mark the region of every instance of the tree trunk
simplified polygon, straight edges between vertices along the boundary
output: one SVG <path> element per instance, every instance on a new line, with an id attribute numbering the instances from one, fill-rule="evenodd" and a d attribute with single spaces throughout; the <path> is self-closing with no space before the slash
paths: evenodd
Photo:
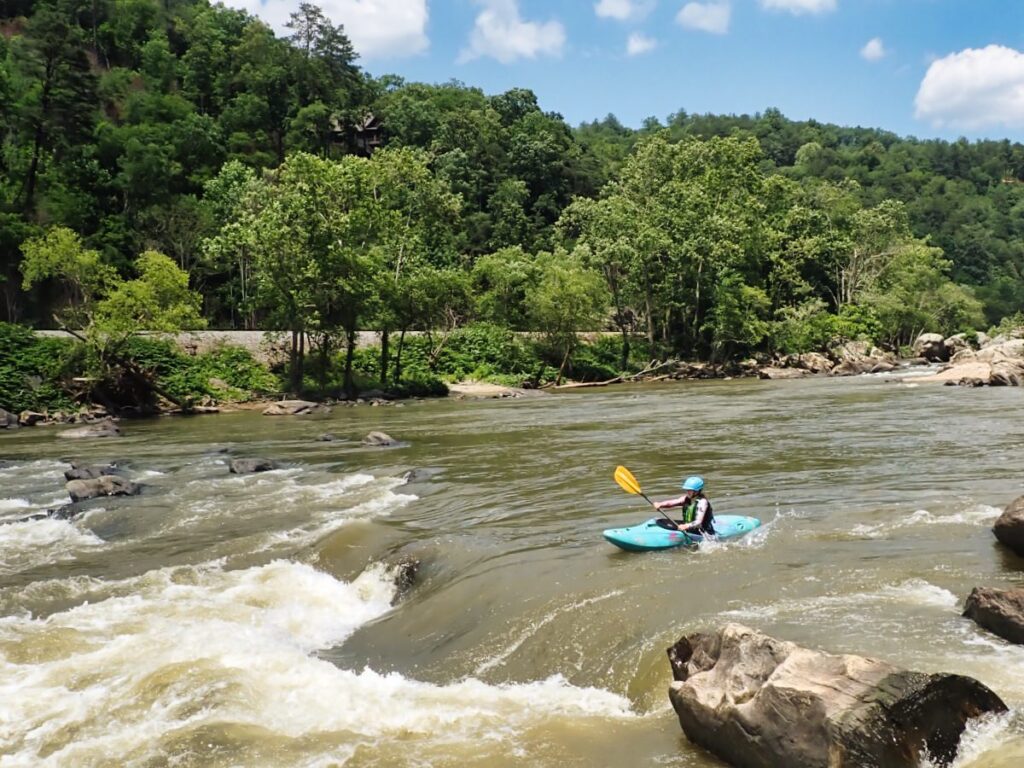
<path id="1" fill-rule="evenodd" d="M 387 376 L 389 365 L 389 330 L 385 327 L 381 332 L 380 357 L 380 369 L 379 382 L 382 386 L 387 384 Z"/>
<path id="2" fill-rule="evenodd" d="M 572 344 L 568 343 L 566 346 L 564 356 L 557 374 L 556 379 L 555 386 L 560 386 L 563 379 L 564 372 L 567 367 L 572 351 Z"/>
<path id="3" fill-rule="evenodd" d="M 319 351 L 320 363 L 319 379 L 321 395 L 327 391 L 327 384 L 329 361 L 330 337 L 325 333 L 322 338 Z"/>
<path id="4" fill-rule="evenodd" d="M 304 372 L 305 334 L 303 330 L 293 330 L 290 353 L 290 388 L 292 392 L 296 394 L 300 392 L 303 384 Z"/>
<path id="5" fill-rule="evenodd" d="M 406 330 L 404 327 L 400 332 L 394 369 L 394 382 L 396 385 L 400 382 L 401 376 L 401 367 L 402 355 L 404 347 L 404 339 L 406 334 Z"/>
<path id="6" fill-rule="evenodd" d="M 344 374 L 344 390 L 347 398 L 354 399 L 356 393 L 353 378 L 353 363 L 357 337 L 355 330 L 346 330 L 346 354 Z"/>
<path id="7" fill-rule="evenodd" d="M 649 273 L 646 262 L 643 267 L 645 311 L 647 318 L 647 334 L 649 343 L 652 351 L 655 345 L 655 336 L 653 310 L 653 302 L 651 292 Z"/>

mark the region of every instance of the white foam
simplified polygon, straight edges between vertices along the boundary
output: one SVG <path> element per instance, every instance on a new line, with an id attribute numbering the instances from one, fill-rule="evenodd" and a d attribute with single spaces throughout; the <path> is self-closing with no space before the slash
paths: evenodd
<path id="1" fill-rule="evenodd" d="M 1015 738 L 1019 739 L 1019 735 L 1012 734 L 1013 711 L 997 715 L 990 714 L 968 720 L 960 739 L 957 754 L 950 768 L 971 768 L 988 753 L 999 749 Z M 921 764 L 921 768 L 940 768 L 927 757 Z M 978 763 L 978 768 L 990 762 Z"/>
<path id="2" fill-rule="evenodd" d="M 765 619 L 792 614 L 800 616 L 819 615 L 848 615 L 849 611 L 869 605 L 895 603 L 939 609 L 945 611 L 957 609 L 959 600 L 952 592 L 921 579 L 911 579 L 897 584 L 881 586 L 877 591 L 834 595 L 823 595 L 784 600 L 758 606 L 750 606 L 722 611 L 721 616 L 743 619 Z"/>
<path id="3" fill-rule="evenodd" d="M 634 717 L 626 698 L 599 689 L 572 687 L 561 676 L 523 684 L 489 685 L 472 678 L 441 686 L 368 670 L 344 670 L 309 654 L 315 649 L 338 644 L 360 626 L 389 611 L 396 587 L 382 566 L 374 566 L 351 582 L 343 582 L 303 564 L 276 560 L 267 565 L 234 571 L 209 566 L 162 569 L 114 586 L 120 594 L 40 619 L 13 615 L 0 619 L 0 640 L 9 660 L 17 649 L 33 649 L 31 662 L 0 661 L 0 753 L 2 766 L 52 766 L 136 762 L 161 755 L 161 738 L 206 725 L 239 724 L 255 726 L 284 737 L 297 738 L 325 732 L 344 733 L 351 744 L 416 735 L 428 740 L 513 738 L 520 727 L 542 724 L 552 717 Z M 94 590 L 99 585 L 93 580 L 80 586 Z"/>
<path id="4" fill-rule="evenodd" d="M 79 528 L 67 520 L 44 518 L 43 519 L 8 523 L 0 525 L 0 574 L 10 574 L 20 572 L 36 566 L 74 559 L 77 552 L 103 546 L 104 541 L 88 530 Z"/>
<path id="5" fill-rule="evenodd" d="M 0 513 L 8 511 L 19 510 L 27 508 L 31 506 L 31 504 L 27 499 L 21 498 L 0 498 Z"/>
<path id="6" fill-rule="evenodd" d="M 868 538 L 880 538 L 898 530 L 912 527 L 937 525 L 988 526 L 1002 513 L 1002 509 L 978 503 L 948 514 L 936 514 L 926 509 L 919 509 L 910 514 L 894 518 L 881 523 L 873 524 L 859 523 L 852 528 L 852 533 L 857 536 Z"/>

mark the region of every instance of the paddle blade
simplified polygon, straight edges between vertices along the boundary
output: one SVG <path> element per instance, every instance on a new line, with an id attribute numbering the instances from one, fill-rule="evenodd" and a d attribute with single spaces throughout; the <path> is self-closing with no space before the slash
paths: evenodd
<path id="1" fill-rule="evenodd" d="M 614 472 L 614 478 L 616 482 L 622 489 L 631 494 L 643 495 L 641 488 L 638 482 L 631 472 L 626 467 L 619 465 Z"/>

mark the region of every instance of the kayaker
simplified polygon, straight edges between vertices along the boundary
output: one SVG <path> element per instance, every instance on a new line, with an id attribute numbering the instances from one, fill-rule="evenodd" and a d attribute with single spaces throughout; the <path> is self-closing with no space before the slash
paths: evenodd
<path id="1" fill-rule="evenodd" d="M 682 519 L 679 523 L 680 530 L 698 532 L 704 535 L 714 535 L 713 516 L 712 506 L 708 498 L 703 494 L 704 480 L 699 476 L 689 476 L 682 483 L 683 495 L 676 498 L 655 502 L 654 507 L 658 510 L 675 507 L 682 507 Z"/>

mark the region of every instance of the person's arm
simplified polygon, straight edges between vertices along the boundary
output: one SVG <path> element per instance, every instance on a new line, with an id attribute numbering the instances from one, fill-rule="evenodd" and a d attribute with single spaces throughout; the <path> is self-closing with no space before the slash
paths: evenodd
<path id="1" fill-rule="evenodd" d="M 677 498 L 660 501 L 654 503 L 654 507 L 657 511 L 666 508 L 683 506 L 687 501 L 687 496 L 683 496 Z"/>

